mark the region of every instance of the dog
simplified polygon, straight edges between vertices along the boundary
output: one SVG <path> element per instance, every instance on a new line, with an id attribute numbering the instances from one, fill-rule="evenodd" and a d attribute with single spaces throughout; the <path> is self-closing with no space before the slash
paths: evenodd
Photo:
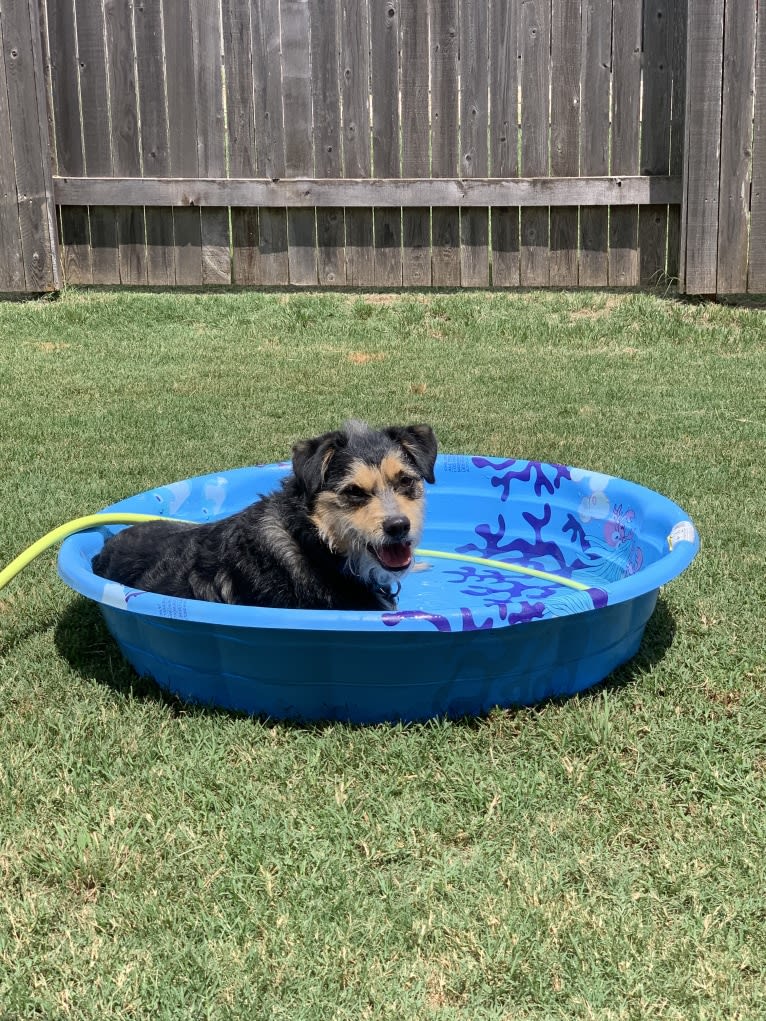
<path id="1" fill-rule="evenodd" d="M 375 429 L 354 419 L 340 429 L 294 444 L 291 471 L 277 490 L 221 521 L 199 524 L 158 521 L 135 525 L 111 536 L 92 562 L 95 574 L 130 587 L 171 596 L 233 604 L 286 608 L 352 610 L 394 610 L 401 580 L 413 563 L 413 552 L 422 535 L 426 483 L 433 483 L 438 442 L 430 426 L 423 424 Z"/>

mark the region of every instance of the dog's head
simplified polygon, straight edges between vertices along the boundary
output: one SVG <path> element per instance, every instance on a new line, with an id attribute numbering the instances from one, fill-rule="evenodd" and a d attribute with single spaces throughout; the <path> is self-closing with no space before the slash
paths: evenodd
<path id="1" fill-rule="evenodd" d="M 339 430 L 296 444 L 293 453 L 293 471 L 308 500 L 312 520 L 323 539 L 334 552 L 346 558 L 350 570 L 368 584 L 389 587 L 411 566 L 413 551 L 422 533 L 425 504 L 424 482 L 433 483 L 437 444 L 433 431 L 428 425 L 414 425 L 373 430 L 364 423 L 352 421 Z"/>

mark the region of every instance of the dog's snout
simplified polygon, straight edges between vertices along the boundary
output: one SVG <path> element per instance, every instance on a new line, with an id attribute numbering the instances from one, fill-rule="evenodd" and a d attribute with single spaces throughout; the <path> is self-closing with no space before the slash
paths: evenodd
<path id="1" fill-rule="evenodd" d="M 410 521 L 408 517 L 404 515 L 398 515 L 385 518 L 382 523 L 382 527 L 385 534 L 388 538 L 397 541 L 401 541 L 408 535 L 410 528 Z"/>

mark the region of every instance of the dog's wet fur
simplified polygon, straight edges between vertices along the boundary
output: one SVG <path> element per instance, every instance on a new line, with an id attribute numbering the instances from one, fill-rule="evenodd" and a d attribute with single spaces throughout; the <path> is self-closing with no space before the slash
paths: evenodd
<path id="1" fill-rule="evenodd" d="M 437 441 L 429 425 L 394 426 L 375 431 L 363 422 L 350 421 L 339 430 L 297 443 L 293 448 L 292 469 L 278 490 L 219 522 L 192 524 L 159 521 L 130 526 L 110 538 L 93 561 L 94 573 L 127 586 L 171 596 L 234 604 L 305 609 L 395 609 L 399 582 L 409 568 L 422 532 L 425 503 L 424 482 L 433 483 Z"/>

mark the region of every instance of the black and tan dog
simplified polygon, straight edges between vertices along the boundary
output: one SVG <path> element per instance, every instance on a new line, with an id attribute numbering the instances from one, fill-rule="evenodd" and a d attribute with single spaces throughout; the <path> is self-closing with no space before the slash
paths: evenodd
<path id="1" fill-rule="evenodd" d="M 280 489 L 229 517 L 213 523 L 187 524 L 160 521 L 136 525 L 112 536 L 92 562 L 96 574 L 125 585 L 167 595 L 236 604 L 309 609 L 394 609 L 401 576 L 411 567 L 413 551 L 422 533 L 424 509 L 424 481 L 433 483 L 437 444 L 432 429 L 425 424 L 374 430 L 362 422 L 351 421 L 341 429 L 294 445 L 291 473 L 283 481 Z"/>

